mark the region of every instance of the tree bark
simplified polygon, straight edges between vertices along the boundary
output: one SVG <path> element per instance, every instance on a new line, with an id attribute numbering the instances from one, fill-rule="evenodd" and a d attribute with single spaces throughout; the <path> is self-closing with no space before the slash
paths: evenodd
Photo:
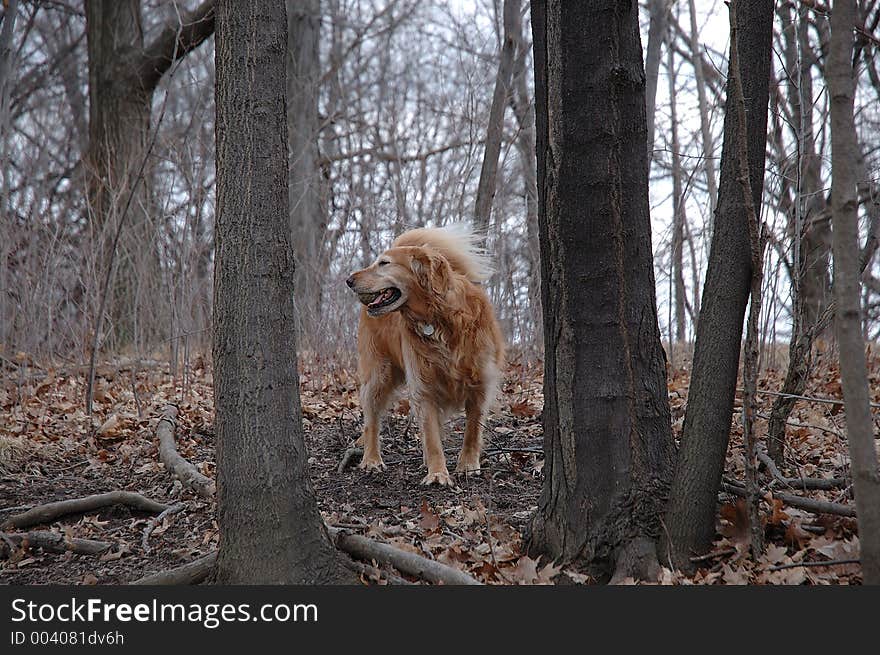
<path id="1" fill-rule="evenodd" d="M 519 20 L 521 0 L 504 0 L 503 11 L 503 29 L 504 33 L 494 91 L 488 121 L 484 154 L 475 202 L 474 225 L 484 235 L 490 223 L 492 206 L 497 186 L 497 172 L 503 134 L 504 118 L 504 111 L 511 88 L 512 74 L 517 42 L 516 24 Z"/>
<path id="2" fill-rule="evenodd" d="M 579 3 L 544 0 L 532 3 L 535 61 L 539 206 L 545 346 L 544 419 L 546 479 L 527 541 L 529 552 L 568 562 L 581 557 L 599 578 L 654 577 L 658 573 L 655 540 L 660 532 L 660 516 L 671 469 L 673 448 L 663 354 L 657 322 L 647 187 L 648 179 L 645 110 L 645 85 L 636 1 Z"/>
<path id="3" fill-rule="evenodd" d="M 835 0 L 831 20 L 831 40 L 828 64 L 828 77 L 831 109 L 833 241 L 834 263 L 834 296 L 837 304 L 836 323 L 842 385 L 859 528 L 860 556 L 864 584 L 880 584 L 880 478 L 872 422 L 864 342 L 861 331 L 861 311 L 859 285 L 859 262 L 852 254 L 858 250 L 858 195 L 857 190 L 859 149 L 853 115 L 854 107 L 855 83 L 852 59 L 856 8 L 854 0 Z"/>
<path id="4" fill-rule="evenodd" d="M 665 520 L 666 533 L 662 542 L 663 559 L 683 568 L 691 568 L 690 556 L 707 551 L 715 534 L 716 503 L 727 451 L 743 331 L 743 322 L 752 276 L 752 254 L 747 213 L 739 180 L 736 152 L 737 136 L 744 129 L 748 150 L 748 167 L 754 207 L 760 207 L 763 187 L 773 14 L 773 0 L 736 0 L 737 32 L 747 124 L 741 125 L 728 93 L 725 116 L 719 197 L 696 337 L 693 370 L 679 453 Z"/>
<path id="5" fill-rule="evenodd" d="M 296 355 L 296 309 L 292 292 L 295 275 L 288 218 L 288 134 L 285 102 L 287 27 L 284 4 L 265 0 L 243 3 L 236 0 L 223 0 L 217 5 L 216 68 L 217 207 L 213 353 L 214 357 L 220 541 L 216 580 L 223 584 L 308 584 L 348 581 L 319 515 L 307 467 L 307 453 L 303 438 Z"/>
<path id="6" fill-rule="evenodd" d="M 287 88 L 289 144 L 289 184 L 290 202 L 289 225 L 296 263 L 295 292 L 302 329 L 300 334 L 304 340 L 316 332 L 321 309 L 322 242 L 326 229 L 327 218 L 321 192 L 323 179 L 319 163 L 318 138 L 320 127 L 318 103 L 321 76 L 319 50 L 321 27 L 321 11 L 320 0 L 287 0 L 287 16 L 289 31 L 287 62 Z"/>

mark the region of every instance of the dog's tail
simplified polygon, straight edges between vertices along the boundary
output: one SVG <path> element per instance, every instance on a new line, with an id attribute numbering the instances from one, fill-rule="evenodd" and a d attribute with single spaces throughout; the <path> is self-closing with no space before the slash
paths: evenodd
<path id="1" fill-rule="evenodd" d="M 441 228 L 419 228 L 407 231 L 396 238 L 392 246 L 427 246 L 440 252 L 449 262 L 451 267 L 475 283 L 485 282 L 493 272 L 489 257 L 485 249 L 481 244 L 484 238 L 466 223 L 454 223 Z"/>

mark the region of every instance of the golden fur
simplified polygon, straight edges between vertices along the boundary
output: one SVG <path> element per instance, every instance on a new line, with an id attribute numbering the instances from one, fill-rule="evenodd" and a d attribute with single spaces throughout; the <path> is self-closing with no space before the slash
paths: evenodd
<path id="1" fill-rule="evenodd" d="M 486 280 L 491 271 L 487 258 L 477 244 L 478 238 L 466 227 L 457 225 L 444 228 L 420 228 L 403 233 L 372 265 L 351 275 L 347 282 L 363 302 L 358 333 L 360 395 L 365 424 L 358 444 L 365 450 L 359 468 L 369 471 L 384 470 L 379 441 L 379 421 L 397 388 L 406 383 L 419 423 L 427 474 L 421 483 L 453 486 L 442 447 L 441 426 L 446 414 L 464 407 L 466 414 L 466 430 L 456 472 L 480 472 L 481 422 L 494 399 L 504 358 L 504 341 L 490 302 L 480 283 Z"/>

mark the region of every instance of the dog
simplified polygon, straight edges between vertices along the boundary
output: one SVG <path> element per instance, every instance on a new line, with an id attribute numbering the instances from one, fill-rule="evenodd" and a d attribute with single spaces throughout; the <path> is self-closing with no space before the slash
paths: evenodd
<path id="1" fill-rule="evenodd" d="M 504 361 L 504 340 L 490 300 L 481 285 L 492 273 L 486 253 L 479 245 L 479 235 L 462 223 L 440 228 L 418 228 L 403 233 L 371 265 L 350 275 L 346 282 L 362 302 L 358 331 L 358 370 L 360 398 L 364 422 L 362 435 L 355 443 L 364 449 L 359 468 L 368 472 L 385 470 L 379 443 L 379 421 L 397 389 L 405 384 L 419 424 L 426 475 L 421 481 L 423 485 L 455 486 L 448 470 L 441 437 L 441 426 L 448 414 L 464 407 L 467 427 L 455 472 L 479 473 L 482 442 L 481 423 L 495 398 Z"/>

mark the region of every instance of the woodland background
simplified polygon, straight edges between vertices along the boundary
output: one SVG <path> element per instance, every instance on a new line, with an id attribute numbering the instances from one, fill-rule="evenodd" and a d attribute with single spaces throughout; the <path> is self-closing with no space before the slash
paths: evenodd
<path id="1" fill-rule="evenodd" d="M 311 0 L 288 3 L 288 121 L 290 152 L 290 229 L 298 235 L 296 295 L 303 404 L 316 487 L 326 521 L 426 553 L 495 583 L 559 581 L 560 569 L 522 554 L 518 536 L 537 498 L 543 464 L 540 432 L 542 350 L 532 45 L 527 2 Z M 112 3 L 6 1 L 0 31 L 0 319 L 2 504 L 8 510 L 111 488 L 129 488 L 186 505 L 154 524 L 140 515 L 85 516 L 60 530 L 114 544 L 97 563 L 67 555 L 22 555 L 1 570 L 8 581 L 121 582 L 207 552 L 218 536 L 210 502 L 169 480 L 157 457 L 156 422 L 168 400 L 180 405 L 180 450 L 211 477 L 211 331 L 215 181 L 213 3 L 124 0 Z M 367 265 L 401 230 L 418 225 L 442 225 L 464 219 L 486 228 L 497 271 L 488 287 L 511 347 L 511 362 L 486 450 L 498 469 L 453 499 L 400 482 L 398 494 L 363 485 L 356 472 L 335 469 L 360 420 L 352 370 L 357 307 L 341 282 L 352 269 Z M 758 431 L 788 430 L 789 440 L 769 489 L 797 486 L 792 477 L 839 481 L 847 476 L 848 457 L 839 403 L 809 401 L 780 408 L 775 391 L 839 402 L 840 382 L 826 311 L 832 299 L 829 100 L 826 71 L 830 34 L 827 5 L 805 0 L 776 2 L 765 183 L 760 213 L 766 236 L 759 351 L 761 402 Z M 726 7 L 721 1 L 650 0 L 640 9 L 646 73 L 654 260 L 658 314 L 666 352 L 674 430 L 680 430 L 688 392 L 690 356 L 700 305 L 718 189 L 729 38 Z M 743 510 L 732 494 L 722 506 L 718 543 L 694 574 L 665 573 L 667 582 L 846 582 L 857 579 L 857 566 L 773 568 L 807 560 L 848 560 L 859 549 L 852 514 L 814 513 L 770 499 L 766 527 L 772 546 L 762 561 L 744 557 Z M 880 2 L 859 0 L 856 54 L 860 242 L 870 244 L 880 222 L 878 25 Z M 869 257 L 862 275 L 862 331 L 869 348 L 872 401 L 880 402 L 874 343 L 880 333 L 880 263 Z M 419 463 L 404 402 L 385 433 L 404 470 Z M 845 481 L 809 491 L 817 499 L 845 506 L 853 497 Z M 737 415 L 725 474 L 734 481 L 743 470 Z M 785 387 L 792 357 L 807 360 L 809 374 Z M 564 571 L 570 582 L 590 581 L 577 567 Z"/>

